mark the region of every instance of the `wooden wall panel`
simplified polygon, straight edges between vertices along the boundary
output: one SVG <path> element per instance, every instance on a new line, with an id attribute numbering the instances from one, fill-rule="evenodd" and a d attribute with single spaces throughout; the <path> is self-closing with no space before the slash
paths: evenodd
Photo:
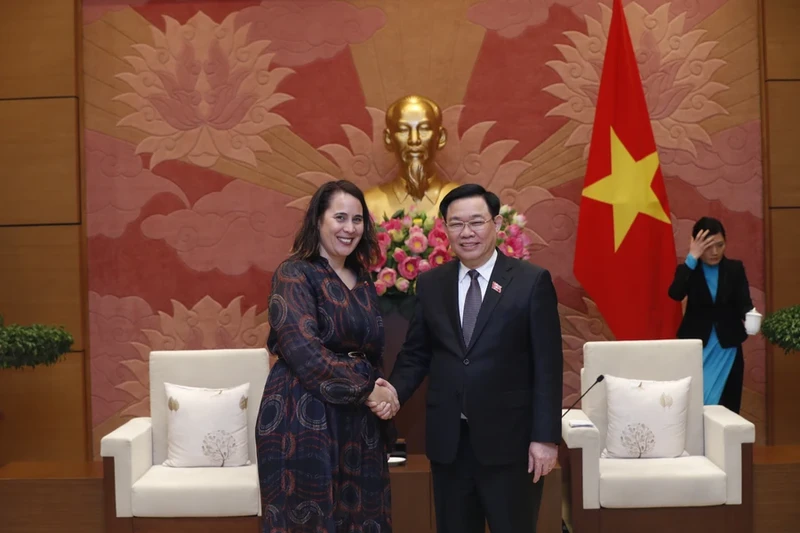
<path id="1" fill-rule="evenodd" d="M 0 182 L 0 225 L 25 224 L 80 223 L 79 199 L 80 189 L 78 159 L 78 103 L 76 98 L 59 99 L 0 100 L 0 160 L 2 164 L 2 178 Z"/>
<path id="2" fill-rule="evenodd" d="M 770 216 L 772 259 L 772 309 L 776 310 L 788 306 L 800 304 L 800 226 L 800 208 L 770 209 Z M 772 372 L 768 379 L 768 384 L 773 391 L 772 406 L 772 444 L 800 444 L 800 426 L 797 422 L 800 418 L 800 404 L 797 393 L 800 382 L 800 354 L 785 355 L 782 350 L 767 346 L 771 350 Z"/>
<path id="3" fill-rule="evenodd" d="M 0 227 L 0 313 L 4 314 L 6 323 L 63 325 L 74 337 L 73 351 L 83 350 L 82 322 L 83 316 L 82 303 L 80 242 L 82 229 L 77 225 L 57 226 Z"/>
<path id="4" fill-rule="evenodd" d="M 764 150 L 767 307 L 768 313 L 800 302 L 800 246 L 800 164 L 797 160 L 797 141 L 800 137 L 800 34 L 800 3 L 796 0 L 759 0 L 760 9 L 762 64 L 762 90 Z M 800 427 L 797 423 L 800 412 L 800 404 L 797 400 L 797 389 L 800 378 L 800 358 L 798 354 L 786 355 L 779 349 L 767 346 L 767 400 L 769 445 L 800 444 Z"/>
<path id="5" fill-rule="evenodd" d="M 794 81 L 766 82 L 768 155 L 770 170 L 769 176 L 770 184 L 770 207 L 800 207 L 800 159 L 797 148 L 800 135 L 800 80 Z M 800 41 L 798 41 L 798 52 L 800 55 Z"/>
<path id="6" fill-rule="evenodd" d="M 763 0 L 764 32 L 767 80 L 784 79 L 800 79 L 800 33 L 798 29 L 800 25 L 800 2 L 796 0 Z"/>
<path id="7" fill-rule="evenodd" d="M 84 353 L 68 353 L 63 360 L 51 366 L 40 366 L 33 369 L 11 370 L 0 370 L 0 463 L 24 460 L 49 461 L 85 461 L 87 446 L 87 436 L 84 397 L 85 393 L 84 372 Z"/>
<path id="8" fill-rule="evenodd" d="M 772 276 L 773 286 L 772 301 L 774 309 L 800 304 L 800 207 L 796 208 L 770 209 L 770 223 L 772 230 Z M 796 402 L 800 405 L 800 401 Z"/>
<path id="9" fill-rule="evenodd" d="M 31 1 L 3 0 L 0 4 L 0 70 L 0 99 L 64 96 L 77 96 L 76 26 L 76 0 L 39 0 Z"/>

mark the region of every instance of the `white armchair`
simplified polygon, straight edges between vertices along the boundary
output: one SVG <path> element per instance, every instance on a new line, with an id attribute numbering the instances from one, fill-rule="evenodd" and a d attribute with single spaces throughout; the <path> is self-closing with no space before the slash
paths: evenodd
<path id="1" fill-rule="evenodd" d="M 267 350 L 262 348 L 183 351 L 151 351 L 149 363 L 151 417 L 134 418 L 101 439 L 101 455 L 104 459 L 104 484 L 107 531 L 130 531 L 134 529 L 133 520 L 144 519 L 152 524 L 155 518 L 245 517 L 238 520 L 229 518 L 225 521 L 225 530 L 257 531 L 261 511 L 255 440 L 255 429 L 261 397 L 269 369 Z M 161 465 L 167 457 L 167 402 L 164 382 L 194 387 L 225 388 L 250 383 L 250 400 L 247 404 L 247 427 L 250 464 L 242 467 L 219 468 L 208 467 L 178 468 Z"/>
<path id="2" fill-rule="evenodd" d="M 583 397 L 581 408 L 569 411 L 562 419 L 562 443 L 560 458 L 565 484 L 569 484 L 566 519 L 573 533 L 593 533 L 626 531 L 671 532 L 680 528 L 681 533 L 708 531 L 752 532 L 752 444 L 756 438 L 754 425 L 724 407 L 703 405 L 702 344 L 700 340 L 660 340 L 647 341 L 587 342 L 584 347 L 584 367 L 581 373 L 582 394 L 589 388 L 599 375 L 610 375 L 624 378 L 663 381 L 692 377 L 686 433 L 685 455 L 677 458 L 621 459 L 600 457 L 606 443 L 607 417 L 606 385 L 601 382 Z M 579 427 L 578 420 L 592 422 L 590 427 Z"/>

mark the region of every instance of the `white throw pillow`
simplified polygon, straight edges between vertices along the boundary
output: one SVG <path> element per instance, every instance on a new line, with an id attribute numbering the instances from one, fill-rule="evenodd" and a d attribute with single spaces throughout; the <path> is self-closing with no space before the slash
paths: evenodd
<path id="1" fill-rule="evenodd" d="M 247 409 L 249 389 L 249 383 L 230 388 L 215 389 L 188 387 L 165 382 L 166 397 L 168 404 L 167 432 L 168 440 L 167 458 L 162 465 L 173 467 L 229 467 L 249 465 L 247 425 Z"/>
<path id="2" fill-rule="evenodd" d="M 691 376 L 675 381 L 653 381 L 615 377 L 606 374 L 608 424 L 604 456 L 615 458 L 669 458 L 681 456 L 685 452 L 687 418 L 688 414 Z"/>

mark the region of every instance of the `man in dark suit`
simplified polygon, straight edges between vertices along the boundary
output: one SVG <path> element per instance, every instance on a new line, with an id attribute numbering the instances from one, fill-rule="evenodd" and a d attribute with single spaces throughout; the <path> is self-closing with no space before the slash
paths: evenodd
<path id="1" fill-rule="evenodd" d="M 452 247 L 459 259 L 423 273 L 417 280 L 415 310 L 405 341 L 389 379 L 402 406 L 428 375 L 429 379 L 426 418 L 426 450 L 432 469 L 437 527 L 438 533 L 483 533 L 487 519 L 492 533 L 535 532 L 544 476 L 554 468 L 560 436 L 563 355 L 556 295 L 549 271 L 527 262 L 507 257 L 496 249 L 497 232 L 502 222 L 499 197 L 480 186 L 467 183 L 446 194 L 440 206 Z"/>

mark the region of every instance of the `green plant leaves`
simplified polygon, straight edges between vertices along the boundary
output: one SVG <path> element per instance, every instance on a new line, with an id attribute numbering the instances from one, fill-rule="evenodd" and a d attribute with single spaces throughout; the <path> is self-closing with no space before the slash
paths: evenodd
<path id="1" fill-rule="evenodd" d="M 11 368 L 19 369 L 25 367 L 34 367 L 38 365 L 50 365 L 56 363 L 64 354 L 69 352 L 74 340 L 72 336 L 61 327 L 55 327 L 36 324 L 28 326 L 10 325 L 6 327 L 3 322 L 2 316 L 0 316 L 0 369 Z"/>
<path id="2" fill-rule="evenodd" d="M 761 327 L 761 331 L 763 335 L 770 343 L 783 349 L 785 353 L 800 351 L 800 305 L 784 308 L 766 316 L 763 320 Z"/>

